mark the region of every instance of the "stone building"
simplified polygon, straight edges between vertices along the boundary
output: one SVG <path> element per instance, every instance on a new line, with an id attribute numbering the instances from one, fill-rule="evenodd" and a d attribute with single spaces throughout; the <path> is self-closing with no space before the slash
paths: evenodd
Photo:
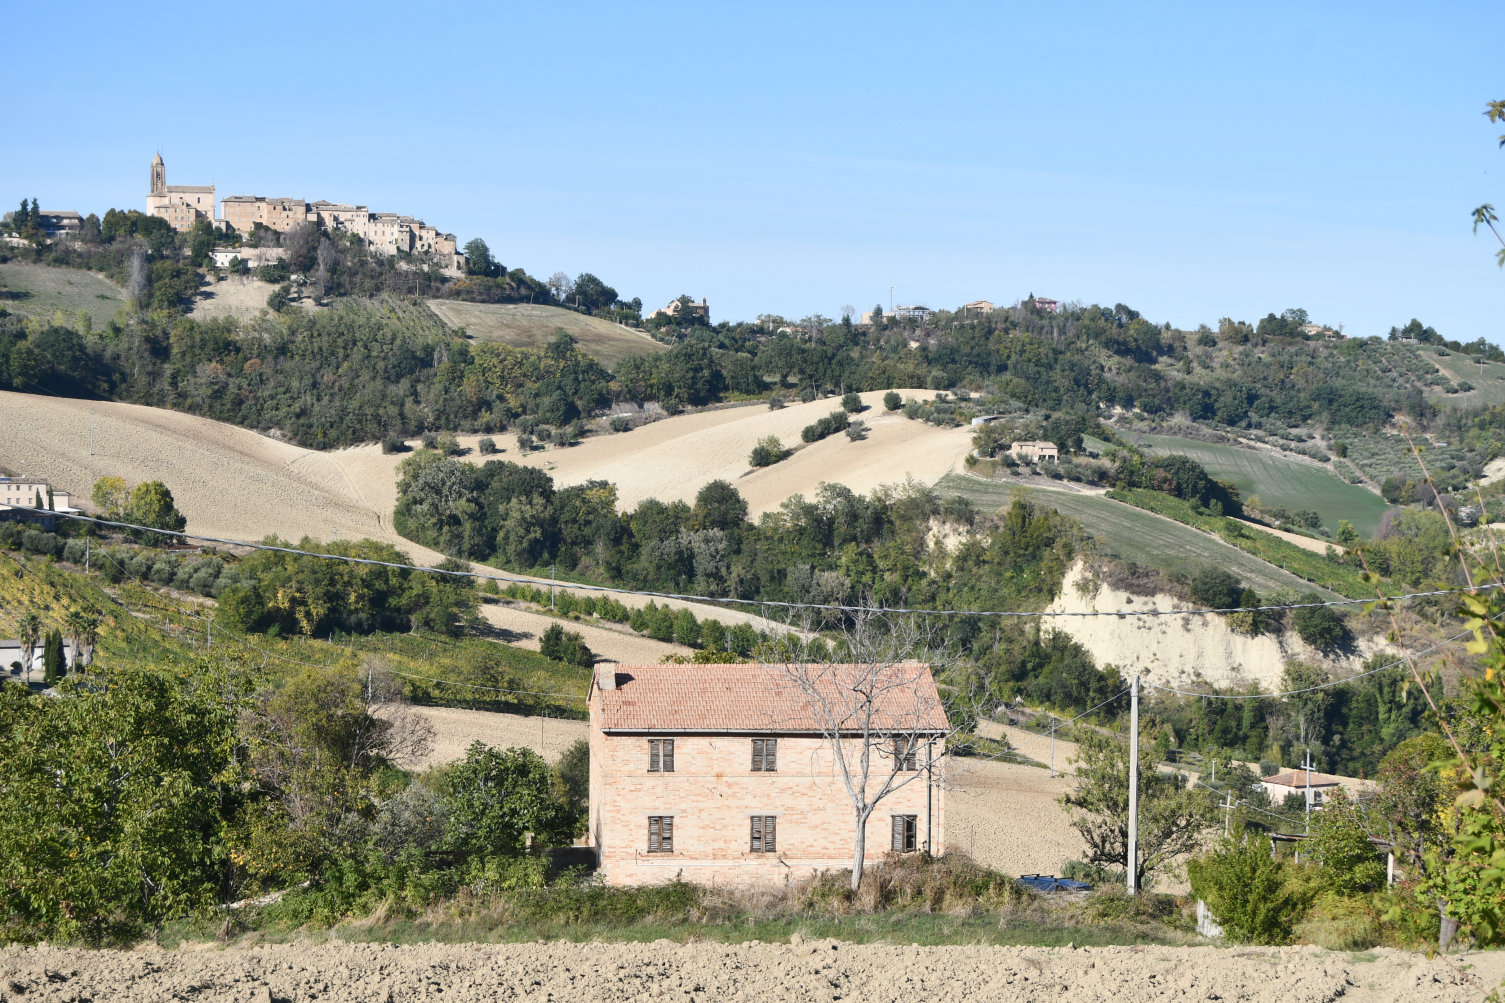
<path id="1" fill-rule="evenodd" d="M 1023 462 L 1036 463 L 1047 460 L 1054 462 L 1059 460 L 1059 451 L 1056 443 L 1047 441 L 1016 441 L 1011 444 L 1010 453 L 1016 460 Z"/>
<path id="2" fill-rule="evenodd" d="M 589 691 L 590 796 L 587 844 L 595 849 L 600 875 L 608 885 L 652 884 L 676 879 L 743 884 L 780 882 L 851 864 L 855 830 L 854 813 L 819 706 L 776 667 L 755 664 L 616 666 L 600 666 Z M 905 663 L 881 668 L 879 677 L 898 684 L 884 687 L 868 729 L 876 743 L 868 790 L 893 787 L 868 818 L 867 860 L 910 852 L 940 852 L 945 844 L 944 757 L 949 726 L 928 665 Z M 844 760 L 855 765 L 863 744 L 855 715 L 843 725 Z M 866 666 L 823 666 L 835 684 L 844 673 L 862 673 Z M 850 698 L 850 687 L 832 692 Z"/>
<path id="3" fill-rule="evenodd" d="M 200 220 L 215 221 L 215 186 L 171 185 L 166 184 L 165 164 L 159 152 L 154 157 L 151 165 L 150 188 L 146 203 L 147 214 L 165 218 L 176 231 L 188 231 Z"/>
<path id="4" fill-rule="evenodd" d="M 302 198 L 238 195 L 225 197 L 216 216 L 214 186 L 167 186 L 164 163 L 159 153 L 151 164 L 151 191 L 147 199 L 147 213 L 165 218 L 177 231 L 187 231 L 202 219 L 244 236 L 252 233 L 257 224 L 282 234 L 305 222 L 316 223 L 330 235 L 355 234 L 370 248 L 388 254 L 432 255 L 446 274 L 464 275 L 466 262 L 453 233 L 444 233 L 414 217 L 393 213 L 372 212 L 365 206 L 333 203 L 321 200 L 310 204 Z"/>

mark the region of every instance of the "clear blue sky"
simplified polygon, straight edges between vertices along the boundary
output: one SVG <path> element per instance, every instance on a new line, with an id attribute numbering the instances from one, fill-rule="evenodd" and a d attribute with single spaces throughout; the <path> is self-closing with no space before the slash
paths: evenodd
<path id="1" fill-rule="evenodd" d="M 652 308 L 681 293 L 710 299 L 714 319 L 826 313 L 897 299 L 944 309 L 978 297 L 1010 303 L 1029 294 L 1133 306 L 1149 317 L 1187 327 L 1298 307 L 1355 335 L 1379 334 L 1415 315 L 1450 338 L 1502 340 L 1505 275 L 1493 262 L 1493 237 L 1471 235 L 1469 211 L 1486 201 L 1505 206 L 1505 155 L 1481 109 L 1505 94 L 1497 41 L 1505 21 L 1501 4 L 882 5 L 878 4 L 258 4 L 14 4 L 6 19 L 7 124 L 0 163 L 0 205 L 35 194 L 47 208 L 142 207 L 152 153 L 161 148 L 172 183 L 216 183 L 219 193 L 322 197 L 417 215 L 465 240 L 482 235 L 505 264 L 537 274 L 589 271 Z"/>

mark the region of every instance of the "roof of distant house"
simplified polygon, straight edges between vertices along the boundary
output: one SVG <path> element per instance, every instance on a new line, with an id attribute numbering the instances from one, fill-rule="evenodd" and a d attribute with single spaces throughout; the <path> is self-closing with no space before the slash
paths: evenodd
<path id="1" fill-rule="evenodd" d="M 828 719 L 779 665 L 740 664 L 615 666 L 616 689 L 602 688 L 602 730 L 633 732 L 744 732 L 825 733 Z M 950 729 L 928 665 L 910 662 L 878 665 L 854 664 L 810 665 L 808 672 L 830 708 L 856 708 L 852 683 L 871 674 L 879 683 L 872 730 L 941 733 Z M 852 716 L 841 721 L 842 730 L 860 731 L 863 722 Z"/>
<path id="2" fill-rule="evenodd" d="M 1308 786 L 1308 770 L 1293 769 L 1280 772 L 1271 776 L 1262 778 L 1261 783 L 1303 789 Z M 1310 786 L 1314 788 L 1340 785 L 1347 778 L 1310 771 Z"/>

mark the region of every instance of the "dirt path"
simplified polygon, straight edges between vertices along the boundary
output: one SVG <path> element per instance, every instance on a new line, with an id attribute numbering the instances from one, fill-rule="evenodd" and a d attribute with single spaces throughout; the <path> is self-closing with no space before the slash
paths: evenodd
<path id="1" fill-rule="evenodd" d="M 1246 1003 L 1309 1003 L 1346 999 L 1375 1003 L 1474 1002 L 1486 996 L 1486 978 L 1464 976 L 1448 961 L 1386 950 L 1357 955 L 1331 954 L 1308 948 L 1229 950 L 1206 947 L 1013 948 L 859 945 L 823 940 L 793 943 L 581 944 L 564 943 L 391 945 L 335 943 L 119 952 L 45 947 L 0 949 L 0 999 L 43 1003 L 86 1000 L 137 1003 L 186 998 L 213 1003 L 396 1001 L 439 998 L 457 1003 L 499 1000 L 608 1001 L 667 999 L 694 1001 L 768 1000 L 772 1001 L 901 1000 L 905 1003 L 951 1003 L 958 1000 L 1095 1003 L 1164 1000 L 1237 1000 Z M 1483 955 L 1484 969 L 1496 983 L 1499 958 Z"/>

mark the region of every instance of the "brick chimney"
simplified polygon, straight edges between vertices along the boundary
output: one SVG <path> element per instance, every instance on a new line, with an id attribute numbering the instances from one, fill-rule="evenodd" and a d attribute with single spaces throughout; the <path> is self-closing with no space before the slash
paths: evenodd
<path id="1" fill-rule="evenodd" d="M 616 675 L 618 663 L 614 661 L 608 661 L 599 664 L 596 668 L 597 682 L 599 688 L 603 690 L 613 690 L 617 688 Z"/>

